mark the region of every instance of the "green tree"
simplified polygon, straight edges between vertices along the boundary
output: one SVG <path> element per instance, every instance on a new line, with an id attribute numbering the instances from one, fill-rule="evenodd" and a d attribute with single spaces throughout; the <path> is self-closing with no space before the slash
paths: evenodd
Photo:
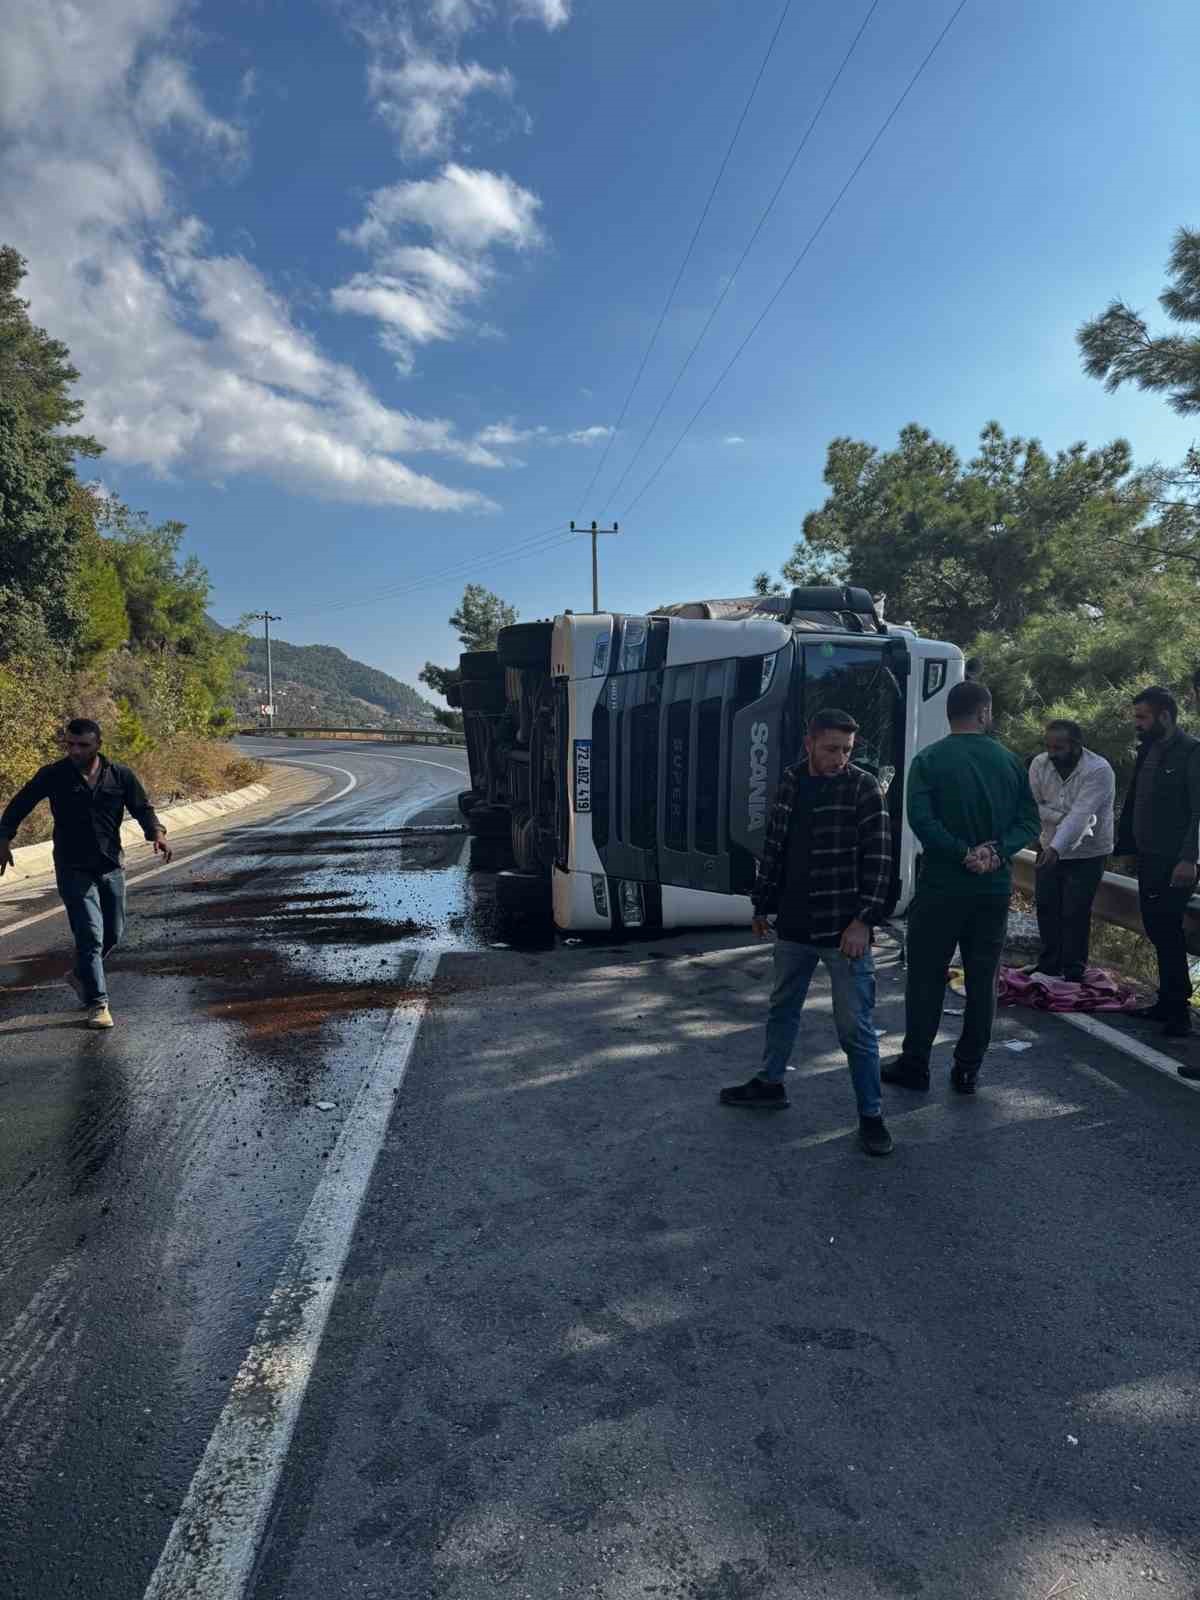
<path id="1" fill-rule="evenodd" d="M 80 622 L 73 582 L 80 528 L 69 513 L 76 480 L 61 453 L 12 396 L 0 390 L 0 656 L 13 653 L 30 628 L 42 628 L 51 647 L 70 648 L 77 636 Z"/>
<path id="2" fill-rule="evenodd" d="M 1102 314 L 1084 323 L 1076 334 L 1087 374 L 1103 381 L 1110 392 L 1131 381 L 1143 390 L 1168 394 L 1170 407 L 1183 416 L 1200 412 L 1200 332 L 1151 334 L 1144 316 L 1122 300 L 1113 300 Z M 1200 329 L 1200 231 L 1181 227 L 1175 236 L 1168 266 L 1171 282 L 1158 301 L 1172 322 Z"/>
<path id="3" fill-rule="evenodd" d="M 782 593 L 784 586 L 778 579 L 773 579 L 769 571 L 763 570 L 755 575 L 752 581 L 753 593 L 763 597 Z"/>
<path id="4" fill-rule="evenodd" d="M 1008 436 L 993 422 L 982 431 L 978 455 L 964 466 L 954 449 L 913 423 L 902 430 L 897 449 L 885 453 L 864 442 L 841 437 L 830 444 L 824 478 L 832 490 L 823 507 L 804 519 L 805 548 L 873 592 L 887 594 L 889 614 L 911 621 L 923 632 L 964 642 L 985 631 L 1011 632 L 1034 615 L 1100 603 L 1114 587 L 1134 580 L 1144 561 L 1142 521 L 1153 500 L 1153 484 L 1133 471 L 1129 446 L 1122 439 L 1095 451 L 1080 443 L 1051 456 L 1037 441 Z"/>
<path id="5" fill-rule="evenodd" d="M 494 650 L 500 629 L 517 621 L 518 610 L 480 584 L 467 584 L 458 607 L 448 620 L 458 635 L 463 652 Z M 445 668 L 427 660 L 418 679 L 436 693 L 444 696 L 447 689 L 458 683 L 460 675 L 457 668 Z"/>
<path id="6" fill-rule="evenodd" d="M 495 594 L 479 584 L 467 584 L 458 607 L 449 619 L 450 625 L 457 633 L 464 651 L 481 651 L 494 649 L 501 629 L 516 622 L 518 611 Z"/>
<path id="7" fill-rule="evenodd" d="M 22 409 L 37 432 L 52 438 L 64 464 L 73 456 L 95 457 L 102 453 L 102 447 L 93 437 L 69 431 L 81 420 L 84 405 L 69 393 L 79 374 L 71 362 L 67 346 L 30 322 L 29 303 L 17 294 L 28 267 L 14 247 L 0 246 L 0 393 Z"/>

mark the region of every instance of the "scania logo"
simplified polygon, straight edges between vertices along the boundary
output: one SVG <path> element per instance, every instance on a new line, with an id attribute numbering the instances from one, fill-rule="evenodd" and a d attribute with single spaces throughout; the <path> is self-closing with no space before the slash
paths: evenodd
<path id="1" fill-rule="evenodd" d="M 766 819 L 769 733 L 769 723 L 758 722 L 752 725 L 750 732 L 750 770 L 748 816 L 748 825 L 751 831 L 764 828 Z"/>

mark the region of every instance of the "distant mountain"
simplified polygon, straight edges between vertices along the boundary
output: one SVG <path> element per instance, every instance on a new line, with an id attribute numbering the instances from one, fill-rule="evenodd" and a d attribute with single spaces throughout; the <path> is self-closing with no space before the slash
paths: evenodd
<path id="1" fill-rule="evenodd" d="M 409 685 L 352 658 L 337 648 L 323 645 L 298 646 L 272 638 L 272 657 L 278 721 L 315 722 L 331 725 L 383 726 L 392 723 L 410 726 L 434 725 L 434 706 Z M 265 700 L 266 652 L 262 636 L 250 636 L 245 668 L 239 672 L 237 687 L 238 713 L 257 716 L 258 706 Z"/>

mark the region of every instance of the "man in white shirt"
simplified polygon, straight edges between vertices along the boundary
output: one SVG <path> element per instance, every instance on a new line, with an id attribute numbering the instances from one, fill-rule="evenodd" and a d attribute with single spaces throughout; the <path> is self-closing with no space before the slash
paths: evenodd
<path id="1" fill-rule="evenodd" d="M 1045 729 L 1045 752 L 1034 759 L 1029 770 L 1030 783 L 1041 821 L 1040 849 L 1036 879 L 1036 907 L 1042 949 L 1036 970 L 1075 982 L 1082 981 L 1088 960 L 1091 908 L 1113 845 L 1115 771 L 1105 759 L 1084 747 L 1081 727 L 1071 720 L 1052 720 Z"/>

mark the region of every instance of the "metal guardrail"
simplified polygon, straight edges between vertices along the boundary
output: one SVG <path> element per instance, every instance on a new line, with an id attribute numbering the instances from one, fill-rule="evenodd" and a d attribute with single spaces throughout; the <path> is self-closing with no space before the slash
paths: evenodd
<path id="1" fill-rule="evenodd" d="M 388 743 L 414 743 L 432 745 L 465 747 L 466 741 L 463 734 L 448 729 L 444 730 L 380 728 L 339 728 L 315 726 L 277 727 L 249 727 L 237 729 L 238 735 L 244 737 L 306 737 L 353 740 L 365 740 Z"/>
<path id="2" fill-rule="evenodd" d="M 1145 937 L 1145 930 L 1140 916 L 1137 880 L 1125 874 L 1105 871 L 1093 905 L 1093 916 Z M 1013 862 L 1013 877 L 1017 887 L 1032 895 L 1035 890 L 1036 857 L 1033 851 L 1027 850 L 1019 853 Z M 1185 919 L 1185 929 L 1188 948 L 1194 954 L 1200 954 L 1200 895 L 1193 895 Z"/>

